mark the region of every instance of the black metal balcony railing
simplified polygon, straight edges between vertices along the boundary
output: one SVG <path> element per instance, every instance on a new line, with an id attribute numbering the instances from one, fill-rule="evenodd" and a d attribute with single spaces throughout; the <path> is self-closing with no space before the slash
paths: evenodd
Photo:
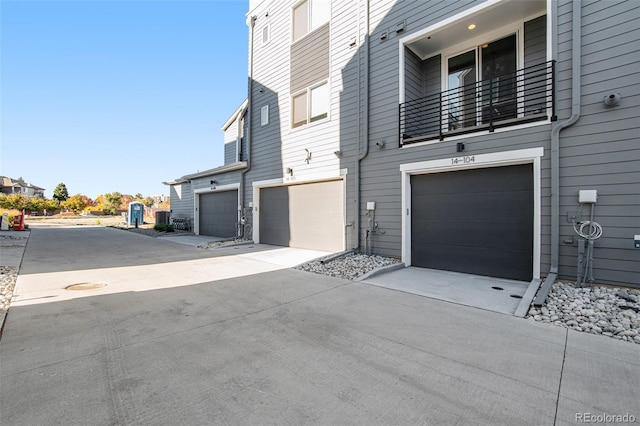
<path id="1" fill-rule="evenodd" d="M 555 61 L 544 63 L 519 70 L 514 73 L 506 74 L 400 104 L 399 110 L 400 126 L 400 145 L 436 139 L 442 140 L 455 135 L 483 131 L 492 131 L 496 128 L 549 119 L 555 120 L 554 78 Z"/>

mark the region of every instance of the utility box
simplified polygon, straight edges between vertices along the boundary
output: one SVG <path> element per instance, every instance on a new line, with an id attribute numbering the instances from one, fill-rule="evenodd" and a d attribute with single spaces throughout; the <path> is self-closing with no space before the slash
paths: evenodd
<path id="1" fill-rule="evenodd" d="M 128 207 L 128 224 L 136 226 L 144 224 L 144 204 L 139 202 L 131 202 Z"/>
<path id="2" fill-rule="evenodd" d="M 158 224 L 163 224 L 168 225 L 169 223 L 169 218 L 170 212 L 168 211 L 156 211 L 155 216 L 155 223 Z"/>

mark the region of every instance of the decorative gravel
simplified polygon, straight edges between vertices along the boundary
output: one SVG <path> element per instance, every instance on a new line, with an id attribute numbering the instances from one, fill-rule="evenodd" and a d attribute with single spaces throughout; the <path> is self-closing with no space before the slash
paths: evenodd
<path id="1" fill-rule="evenodd" d="M 14 267 L 6 266 L 0 266 L 0 311 L 4 311 L 8 310 L 13 294 L 14 289 L 18 274 L 18 268 Z"/>
<path id="2" fill-rule="evenodd" d="M 396 259 L 374 255 L 368 255 L 351 253 L 329 261 L 326 260 L 333 256 L 324 257 L 298 266 L 295 269 L 351 280 L 381 267 L 394 264 L 400 262 Z"/>
<path id="3" fill-rule="evenodd" d="M 640 344 L 640 290 L 598 286 L 586 287 L 577 287 L 571 283 L 556 282 L 552 287 L 549 295 L 544 305 L 539 308 L 532 307 L 529 311 L 528 318 L 538 321 L 593 334 L 605 335 L 617 339 Z"/>

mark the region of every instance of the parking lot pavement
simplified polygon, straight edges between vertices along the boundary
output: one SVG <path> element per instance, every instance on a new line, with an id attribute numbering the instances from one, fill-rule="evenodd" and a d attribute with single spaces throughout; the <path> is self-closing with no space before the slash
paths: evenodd
<path id="1" fill-rule="evenodd" d="M 113 230 L 93 228 L 86 233 L 55 233 L 64 230 L 33 230 L 19 279 L 22 295 L 41 285 L 42 291 L 61 274 L 71 274 L 74 282 L 106 282 L 106 287 L 83 291 L 84 295 L 65 299 L 45 298 L 12 305 L 0 345 L 0 423 L 13 425 L 86 424 L 503 424 L 507 425 L 576 424 L 576 412 L 639 415 L 640 356 L 636 345 L 616 342 L 605 337 L 574 333 L 558 327 L 373 286 L 295 270 L 267 261 L 270 247 L 215 250 L 200 250 Z M 120 292 L 99 293 L 117 285 Z M 86 241 L 101 242 L 97 251 Z M 154 280 L 163 284 L 153 289 Z"/>

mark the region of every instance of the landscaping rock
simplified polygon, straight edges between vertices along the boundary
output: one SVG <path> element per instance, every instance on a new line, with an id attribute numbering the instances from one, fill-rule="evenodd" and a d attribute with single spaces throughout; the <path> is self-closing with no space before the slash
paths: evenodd
<path id="1" fill-rule="evenodd" d="M 640 290 L 598 286 L 586 287 L 576 287 L 573 283 L 556 282 L 552 287 L 545 305 L 539 308 L 530 308 L 528 317 L 541 322 L 550 323 L 575 330 L 602 335 L 625 341 L 640 344 Z"/>

